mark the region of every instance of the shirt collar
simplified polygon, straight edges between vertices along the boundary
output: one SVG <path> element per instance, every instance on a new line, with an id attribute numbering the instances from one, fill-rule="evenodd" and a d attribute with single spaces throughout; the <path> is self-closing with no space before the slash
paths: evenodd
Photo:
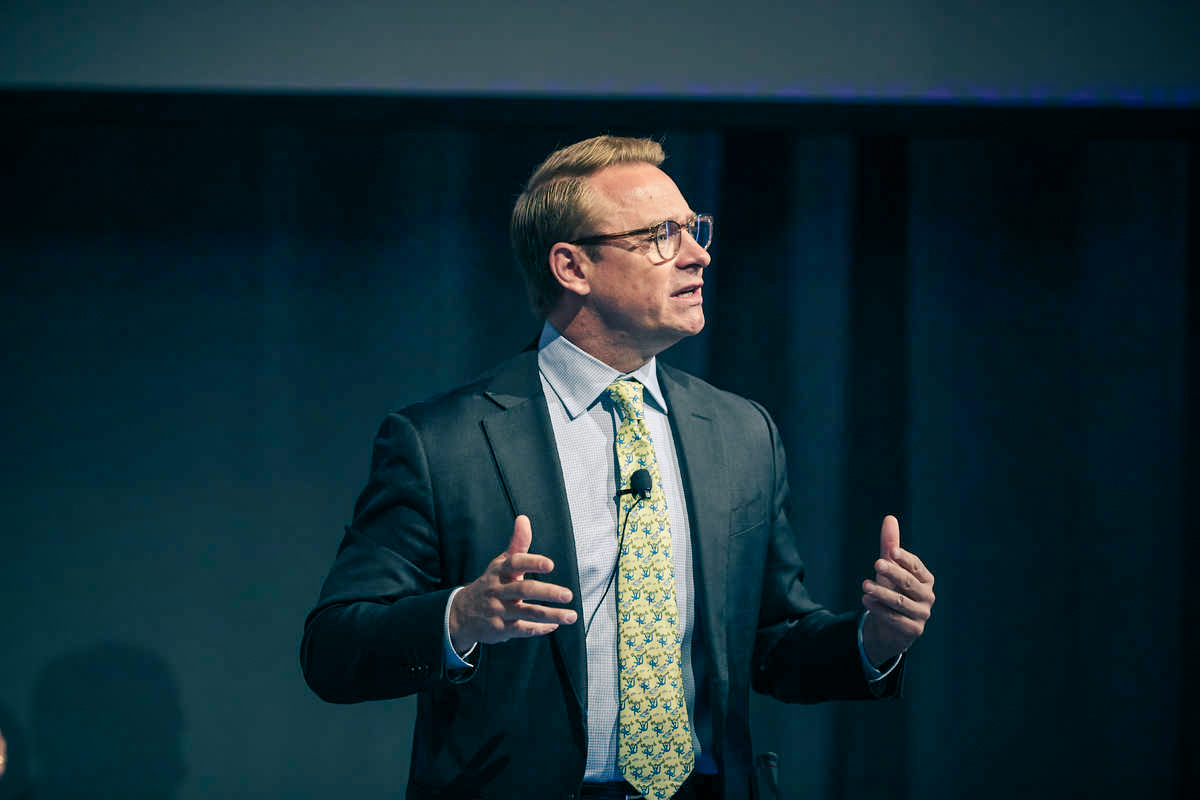
<path id="1" fill-rule="evenodd" d="M 617 379 L 631 377 L 643 384 L 648 399 L 663 413 L 667 413 L 667 406 L 659 385 L 655 357 L 631 373 L 621 373 L 582 350 L 557 331 L 550 323 L 545 322 L 538 343 L 538 362 L 541 373 L 558 396 L 570 418 L 574 419 L 589 408 L 604 394 L 608 385 Z"/>

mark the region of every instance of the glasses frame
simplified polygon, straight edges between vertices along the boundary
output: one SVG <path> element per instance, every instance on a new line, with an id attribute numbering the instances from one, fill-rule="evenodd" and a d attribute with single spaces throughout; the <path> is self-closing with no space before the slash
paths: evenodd
<path id="1" fill-rule="evenodd" d="M 700 245 L 707 251 L 712 242 L 715 226 L 712 214 L 696 214 L 683 225 L 671 219 L 664 220 L 644 228 L 619 233 L 591 235 L 567 242 L 574 245 L 587 245 L 607 243 L 612 240 L 636 236 L 646 236 L 650 237 L 659 256 L 665 261 L 675 257 L 682 247 L 682 234 L 685 229 L 699 245 L 696 237 L 701 221 L 707 221 L 709 229 L 708 241 Z M 663 253 L 658 233 L 661 229 L 675 242 L 674 251 L 669 255 Z M 672 233 L 672 225 L 678 232 Z"/>

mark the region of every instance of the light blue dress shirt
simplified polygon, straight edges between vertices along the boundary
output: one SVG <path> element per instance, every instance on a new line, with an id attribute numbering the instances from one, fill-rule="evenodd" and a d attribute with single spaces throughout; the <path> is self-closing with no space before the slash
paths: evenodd
<path id="1" fill-rule="evenodd" d="M 622 374 L 578 348 L 547 323 L 539 340 L 539 368 L 562 469 L 576 546 L 588 662 L 588 748 L 585 781 L 621 780 L 617 767 L 618 692 L 616 586 L 605 592 L 618 561 L 618 506 L 616 495 L 619 479 L 615 458 L 615 440 L 621 414 L 605 389 L 614 381 L 626 377 L 638 380 L 645 388 L 644 418 L 651 437 L 662 478 L 671 531 L 673 559 L 682 643 L 681 664 L 689 718 L 695 720 L 695 677 L 691 655 L 695 613 L 691 535 L 678 459 L 654 358 L 633 373 Z M 693 746 L 700 765 L 701 745 L 693 724 Z"/>

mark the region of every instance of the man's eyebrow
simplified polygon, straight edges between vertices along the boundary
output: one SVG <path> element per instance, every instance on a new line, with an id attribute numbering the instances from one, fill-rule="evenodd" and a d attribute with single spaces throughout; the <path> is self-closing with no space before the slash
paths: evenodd
<path id="1" fill-rule="evenodd" d="M 652 228 L 667 221 L 675 222 L 677 225 L 686 226 L 686 224 L 699 216 L 697 213 L 689 211 L 687 216 L 684 217 L 683 221 L 670 217 L 664 218 L 652 223 L 645 227 Z"/>

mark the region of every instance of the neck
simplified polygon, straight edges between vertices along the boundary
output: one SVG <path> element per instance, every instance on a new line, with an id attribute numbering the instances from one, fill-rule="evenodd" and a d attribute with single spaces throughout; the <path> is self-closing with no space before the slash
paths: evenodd
<path id="1" fill-rule="evenodd" d="M 590 321 L 590 316 L 585 313 L 569 313 L 560 307 L 547 316 L 547 321 L 562 335 L 580 349 L 623 374 L 630 373 L 646 364 L 664 348 L 648 349 L 640 347 L 627 335 L 612 332 Z"/>

